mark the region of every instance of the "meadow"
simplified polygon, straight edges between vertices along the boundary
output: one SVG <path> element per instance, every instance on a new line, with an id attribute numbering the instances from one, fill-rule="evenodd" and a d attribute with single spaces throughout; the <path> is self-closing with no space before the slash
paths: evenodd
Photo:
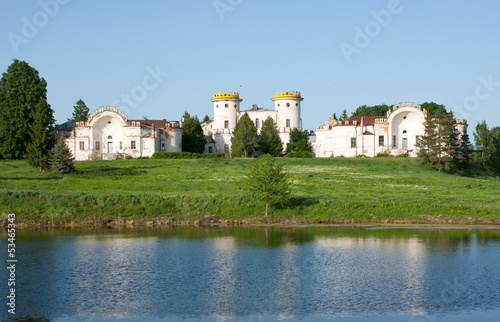
<path id="1" fill-rule="evenodd" d="M 252 199 L 246 184 L 248 169 L 251 163 L 263 161 L 258 159 L 225 159 L 139 159 L 108 161 L 81 161 L 75 163 L 77 171 L 66 176 L 40 172 L 21 160 L 9 161 L 0 159 L 0 211 L 4 220 L 7 213 L 15 213 L 17 221 L 43 223 L 86 222 L 122 219 L 143 221 L 165 219 L 181 222 L 210 222 L 224 220 L 251 222 L 260 222 L 265 209 L 263 204 Z M 292 198 L 288 204 L 271 206 L 269 222 L 315 222 L 349 223 L 354 222 L 500 224 L 500 181 L 484 173 L 471 177 L 440 173 L 421 165 L 409 158 L 325 158 L 303 159 L 281 158 L 275 162 L 282 162 L 289 177 Z"/>

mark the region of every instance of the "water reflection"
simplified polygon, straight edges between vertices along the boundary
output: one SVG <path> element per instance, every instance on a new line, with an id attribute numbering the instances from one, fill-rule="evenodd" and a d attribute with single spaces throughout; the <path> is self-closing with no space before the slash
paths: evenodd
<path id="1" fill-rule="evenodd" d="M 452 314 L 471 311 L 482 313 L 500 308 L 500 278 L 497 273 L 500 262 L 500 230 L 427 230 L 315 227 L 292 229 L 268 228 L 238 228 L 214 229 L 199 227 L 173 229 L 89 230 L 19 231 L 17 243 L 19 265 L 17 290 L 19 295 L 18 315 L 41 319 L 121 319 L 207 318 L 220 321 L 268 317 L 287 320 L 312 317 L 335 317 L 398 316 Z M 4 233 L 1 244 L 5 248 L 6 238 Z M 7 312 L 1 312 L 3 321 Z M 6 271 L 1 277 L 6 281 Z"/>

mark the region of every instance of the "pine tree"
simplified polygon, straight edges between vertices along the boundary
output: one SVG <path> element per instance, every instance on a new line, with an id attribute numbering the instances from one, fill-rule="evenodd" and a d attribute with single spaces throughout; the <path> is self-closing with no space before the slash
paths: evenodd
<path id="1" fill-rule="evenodd" d="M 445 114 L 442 120 L 441 126 L 443 127 L 443 141 L 444 139 L 443 150 L 444 156 L 443 160 L 443 164 L 444 168 L 448 171 L 459 165 L 458 149 L 459 149 L 458 141 L 458 137 L 459 133 L 457 131 L 453 111 L 448 112 L 450 113 Z"/>
<path id="2" fill-rule="evenodd" d="M 206 139 L 202 129 L 201 124 L 197 116 L 191 117 L 187 111 L 183 115 L 184 122 L 182 128 L 183 131 L 182 136 L 182 149 L 184 152 L 203 153 L 205 149 Z"/>
<path id="3" fill-rule="evenodd" d="M 236 125 L 231 140 L 231 148 L 233 156 L 241 156 L 248 157 L 258 146 L 258 140 L 257 129 L 253 121 L 249 117 L 248 113 L 245 113 L 240 119 Z"/>
<path id="4" fill-rule="evenodd" d="M 347 120 L 349 118 L 347 114 L 347 111 L 345 109 L 342 111 L 342 115 L 341 113 L 339 120 L 342 121 Z"/>
<path id="5" fill-rule="evenodd" d="M 281 140 L 278 133 L 276 125 L 274 121 L 270 116 L 264 122 L 259 138 L 258 144 L 260 149 L 263 153 L 272 155 L 273 156 L 278 156 L 282 152 L 283 148 Z"/>
<path id="6" fill-rule="evenodd" d="M 32 111 L 33 117 L 32 123 L 30 126 L 30 140 L 26 149 L 26 159 L 31 166 L 36 167 L 43 171 L 49 166 L 49 161 L 54 142 L 53 133 L 51 130 L 54 124 L 53 111 L 50 106 L 43 101 L 39 101 Z"/>
<path id="7" fill-rule="evenodd" d="M 437 137 L 436 124 L 431 114 L 427 112 L 426 119 L 424 126 L 424 135 L 420 136 L 416 143 L 416 147 L 419 149 L 417 155 L 421 163 L 425 164 L 429 166 L 433 166 L 436 161 L 437 157 L 436 144 L 437 146 Z"/>
<path id="8" fill-rule="evenodd" d="M 60 138 L 55 146 L 51 156 L 50 163 L 51 169 L 55 172 L 60 174 L 65 175 L 72 172 L 75 168 L 72 155 L 68 147 L 65 143 L 64 138 Z"/>
<path id="9" fill-rule="evenodd" d="M 80 122 L 87 121 L 89 114 L 89 108 L 88 108 L 83 100 L 79 99 L 73 107 L 74 107 L 73 113 L 71 118 L 68 118 L 68 121 L 73 122 Z"/>
<path id="10" fill-rule="evenodd" d="M 204 117 L 202 122 L 205 123 L 211 120 L 211 119 L 208 115 L 204 115 L 206 116 Z"/>
<path id="11" fill-rule="evenodd" d="M 458 151 L 459 162 L 459 166 L 463 169 L 465 169 L 469 167 L 472 161 L 472 150 L 471 152 L 472 145 L 470 142 L 469 136 L 466 131 L 461 135 Z"/>
<path id="12" fill-rule="evenodd" d="M 264 162 L 256 161 L 252 164 L 248 178 L 248 187 L 251 194 L 255 199 L 264 201 L 266 205 L 265 216 L 267 219 L 269 206 L 275 204 L 280 204 L 284 205 L 290 198 L 290 193 L 287 175 L 282 171 L 283 165 L 280 164 L 276 164 L 272 158 L 267 158 Z"/>
<path id="13" fill-rule="evenodd" d="M 47 102 L 46 91 L 47 84 L 45 80 L 39 76 L 38 71 L 26 62 L 15 59 L 2 76 L 0 80 L 0 155 L 7 159 L 21 158 L 25 156 L 27 145 L 31 141 L 30 128 L 34 118 L 33 111 L 40 102 L 44 105 L 48 106 Z"/>
<path id="14" fill-rule="evenodd" d="M 335 112 L 334 114 L 333 112 L 333 119 L 336 121 L 338 121 L 338 119 Z"/>

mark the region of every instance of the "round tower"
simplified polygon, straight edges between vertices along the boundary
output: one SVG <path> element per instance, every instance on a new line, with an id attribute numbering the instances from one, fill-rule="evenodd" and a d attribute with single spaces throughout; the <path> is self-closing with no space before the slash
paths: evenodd
<path id="1" fill-rule="evenodd" d="M 296 91 L 285 91 L 283 92 L 275 92 L 272 100 L 275 104 L 275 111 L 277 111 L 277 126 L 280 131 L 288 132 L 295 128 L 301 129 L 301 102 L 303 99 L 300 92 Z"/>
<path id="2" fill-rule="evenodd" d="M 214 105 L 214 129 L 234 129 L 236 125 L 237 121 L 237 116 L 240 109 L 240 102 L 243 100 L 239 98 L 239 93 L 233 92 L 225 92 L 223 93 L 214 93 L 212 101 Z"/>

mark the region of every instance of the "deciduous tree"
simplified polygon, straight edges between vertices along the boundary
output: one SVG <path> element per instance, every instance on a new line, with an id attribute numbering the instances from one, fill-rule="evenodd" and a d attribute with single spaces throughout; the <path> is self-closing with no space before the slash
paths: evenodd
<path id="1" fill-rule="evenodd" d="M 2 76 L 0 80 L 0 155 L 8 159 L 25 157 L 27 147 L 32 138 L 31 132 L 34 119 L 35 107 L 44 108 L 51 114 L 52 110 L 47 103 L 47 84 L 44 78 L 40 77 L 38 71 L 26 62 L 15 59 Z M 39 119 L 41 128 L 45 128 L 46 121 Z M 47 113 L 39 111 L 41 112 L 40 116 Z"/>
<path id="2" fill-rule="evenodd" d="M 182 136 L 182 151 L 184 152 L 203 153 L 205 149 L 206 139 L 202 129 L 201 124 L 197 116 L 191 117 L 187 111 L 183 115 L 184 122 L 182 128 L 183 131 Z"/>

